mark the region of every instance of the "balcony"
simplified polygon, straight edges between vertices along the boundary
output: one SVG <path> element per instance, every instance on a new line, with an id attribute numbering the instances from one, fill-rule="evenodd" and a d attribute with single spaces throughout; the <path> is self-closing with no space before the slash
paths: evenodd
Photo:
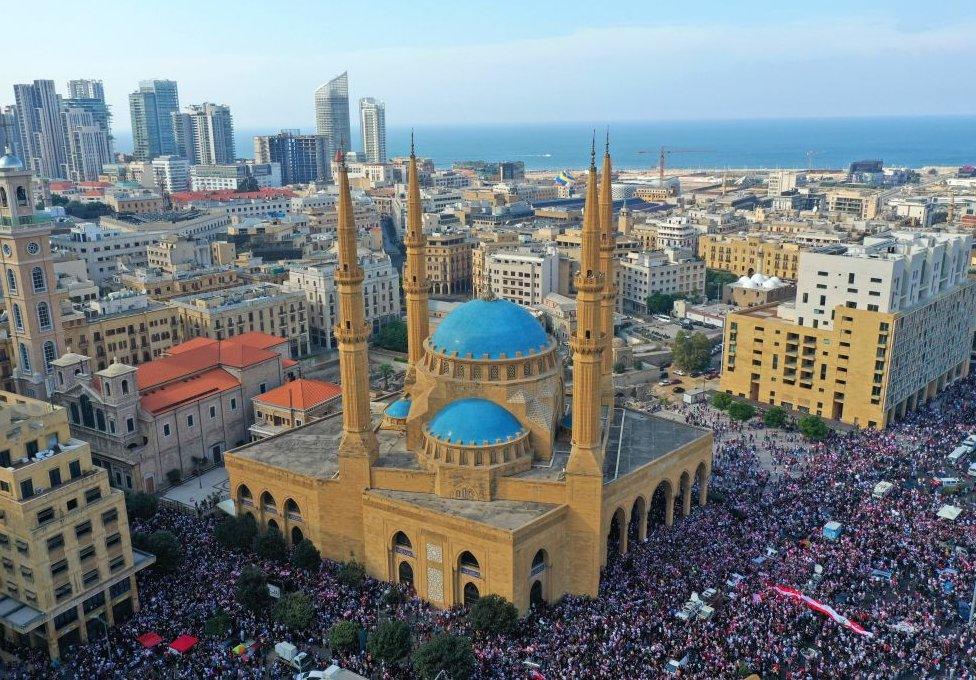
<path id="1" fill-rule="evenodd" d="M 67 453 L 76 452 L 87 444 L 85 442 L 76 438 L 71 438 L 66 441 L 58 443 L 52 448 L 39 451 L 32 457 L 25 457 L 12 461 L 9 467 L 16 470 L 24 468 L 38 462 L 52 458 L 63 453 Z"/>

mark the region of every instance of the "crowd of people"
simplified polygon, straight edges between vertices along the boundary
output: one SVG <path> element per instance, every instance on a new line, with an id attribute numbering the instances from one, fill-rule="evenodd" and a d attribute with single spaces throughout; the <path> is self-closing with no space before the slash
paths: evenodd
<path id="1" fill-rule="evenodd" d="M 935 514 L 948 499 L 929 482 L 946 468 L 946 456 L 976 424 L 976 380 L 966 379 L 886 431 L 860 430 L 832 434 L 824 443 L 809 443 L 799 435 L 730 421 L 726 415 L 704 404 L 672 415 L 715 431 L 715 456 L 709 503 L 665 528 L 660 513 L 650 513 L 646 540 L 630 540 L 627 554 L 610 559 L 598 598 L 569 597 L 530 612 L 511 636 L 473 636 L 478 678 L 530 678 L 529 660 L 545 678 L 659 678 L 670 660 L 679 661 L 682 678 L 736 678 L 754 673 L 763 678 L 976 678 L 976 642 L 958 603 L 969 603 L 976 577 L 973 509 L 967 498 L 952 498 L 964 511 L 954 522 Z M 102 640 L 75 647 L 53 671 L 38 654 L 10 677 L 106 678 L 241 678 L 286 677 L 285 668 L 269 669 L 264 652 L 283 639 L 310 650 L 324 646 L 333 622 L 351 619 L 369 631 L 383 615 L 408 620 L 418 642 L 438 631 L 472 635 L 463 610 L 439 611 L 410 596 L 395 602 L 384 595 L 394 586 L 368 579 L 360 586 L 344 586 L 337 577 L 338 565 L 325 561 L 318 573 L 306 573 L 279 562 L 245 559 L 220 547 L 213 539 L 214 518 L 161 508 L 150 521 L 133 523 L 133 531 L 168 530 L 180 537 L 184 553 L 179 573 L 163 576 L 150 571 L 139 576 L 141 610 Z M 299 635 L 275 624 L 266 611 L 255 616 L 235 601 L 235 582 L 245 562 L 257 562 L 271 578 L 287 578 L 313 597 L 317 611 L 316 625 Z M 255 640 L 258 651 L 245 659 L 230 653 L 228 641 L 201 636 L 204 622 L 219 609 L 231 614 L 231 642 Z M 866 636 L 773 591 L 774 584 L 797 588 L 864 627 Z M 151 630 L 168 640 L 185 633 L 202 637 L 186 655 L 144 650 L 135 638 Z M 383 668 L 365 653 L 339 655 L 341 665 L 369 677 L 410 677 L 410 672 Z M 684 621 L 674 616 L 690 596 L 714 587 L 713 616 Z M 840 537 L 829 539 L 821 530 L 829 520 L 841 523 Z M 871 494 L 878 481 L 889 481 L 895 487 L 880 499 Z"/>

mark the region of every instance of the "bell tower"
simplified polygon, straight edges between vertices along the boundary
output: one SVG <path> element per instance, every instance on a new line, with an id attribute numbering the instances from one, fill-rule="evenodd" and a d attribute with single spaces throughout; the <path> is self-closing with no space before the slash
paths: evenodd
<path id="1" fill-rule="evenodd" d="M 8 315 L 13 350 L 14 378 L 17 391 L 25 396 L 47 399 L 51 391 L 52 364 L 64 351 L 64 335 L 61 324 L 59 303 L 55 291 L 57 283 L 50 246 L 51 229 L 48 216 L 35 214 L 31 186 L 31 175 L 20 159 L 8 150 L 0 159 L 0 266 L 2 270 L 2 290 Z"/>

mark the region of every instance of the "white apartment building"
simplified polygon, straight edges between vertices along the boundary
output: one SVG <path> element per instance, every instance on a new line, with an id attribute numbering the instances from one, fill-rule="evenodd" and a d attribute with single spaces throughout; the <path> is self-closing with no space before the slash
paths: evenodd
<path id="1" fill-rule="evenodd" d="M 171 114 L 175 140 L 178 152 L 192 164 L 224 164 L 233 163 L 235 159 L 235 148 L 233 132 L 233 122 L 229 107 L 207 102 L 200 105 L 190 105 L 181 113 L 175 112 Z"/>
<path id="2" fill-rule="evenodd" d="M 767 196 L 773 197 L 782 195 L 787 192 L 794 191 L 799 186 L 806 185 L 806 174 L 785 170 L 778 170 L 769 172 L 767 177 L 768 181 L 767 192 Z"/>
<path id="3" fill-rule="evenodd" d="M 387 159 L 386 138 L 385 103 L 370 97 L 360 99 L 360 114 L 361 130 L 364 154 L 368 163 L 385 163 Z"/>
<path id="4" fill-rule="evenodd" d="M 332 332 L 337 310 L 337 302 L 334 282 L 335 256 L 328 261 L 314 264 L 296 264 L 289 267 L 289 278 L 283 285 L 284 290 L 303 293 L 306 297 L 309 320 L 310 339 L 313 345 L 329 349 L 336 347 Z M 360 264 L 365 272 L 363 284 L 366 320 L 373 326 L 373 332 L 377 332 L 381 326 L 402 316 L 398 273 L 387 254 L 361 250 L 358 254 Z"/>
<path id="5" fill-rule="evenodd" d="M 189 161 L 182 157 L 170 155 L 165 155 L 152 159 L 152 167 L 156 183 L 166 193 L 171 193 L 187 191 L 190 187 Z"/>
<path id="6" fill-rule="evenodd" d="M 618 309 L 625 313 L 647 313 L 647 298 L 654 293 L 673 295 L 689 295 L 703 292 L 705 287 L 705 263 L 692 255 L 692 251 L 668 248 L 663 250 L 654 250 L 637 253 L 633 252 L 618 260 L 616 272 L 618 290 L 617 299 Z"/>
<path id="7" fill-rule="evenodd" d="M 972 238 L 969 234 L 938 233 L 889 232 L 876 236 L 866 236 L 862 245 L 832 246 L 816 251 L 805 251 L 800 254 L 799 269 L 795 307 L 796 323 L 813 328 L 833 328 L 835 308 L 842 307 L 887 313 L 905 312 L 956 287 L 967 280 Z M 790 314 L 788 305 L 779 315 Z"/>
<path id="8" fill-rule="evenodd" d="M 495 252 L 487 256 L 484 267 L 485 271 L 484 276 L 488 285 L 496 298 L 509 300 L 527 307 L 542 304 L 546 296 L 552 292 L 558 292 L 559 278 L 559 253 L 554 245 L 548 245 L 541 249 L 526 247 Z"/>
<path id="9" fill-rule="evenodd" d="M 190 167 L 191 191 L 220 191 L 224 190 L 237 191 L 241 189 L 248 180 L 253 179 L 258 188 L 268 188 L 281 186 L 281 171 L 279 163 L 272 163 L 260 164 L 252 162 L 218 165 L 194 165 Z"/>
<path id="10" fill-rule="evenodd" d="M 668 248 L 689 250 L 696 253 L 699 230 L 686 216 L 672 216 L 664 220 L 655 220 L 651 222 L 655 228 L 655 249 L 661 249 Z"/>
<path id="11" fill-rule="evenodd" d="M 164 234 L 157 232 L 133 232 L 101 226 L 95 223 L 85 222 L 73 226 L 68 233 L 51 235 L 51 246 L 59 252 L 68 253 L 85 263 L 89 279 L 100 286 L 111 280 L 118 272 L 120 261 L 127 266 L 134 267 L 147 266 L 147 247 L 160 241 Z"/>
<path id="12" fill-rule="evenodd" d="M 65 107 L 62 113 L 67 140 L 68 167 L 69 179 L 76 181 L 92 181 L 97 180 L 103 164 L 111 162 L 111 146 L 109 136 L 105 130 L 96 123 L 90 111 L 75 107 Z"/>

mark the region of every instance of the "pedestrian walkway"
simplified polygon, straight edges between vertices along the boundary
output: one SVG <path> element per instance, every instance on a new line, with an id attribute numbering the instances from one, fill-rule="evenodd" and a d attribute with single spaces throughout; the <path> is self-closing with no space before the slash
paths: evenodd
<path id="1" fill-rule="evenodd" d="M 163 499 L 175 502 L 190 508 L 195 508 L 195 504 L 211 496 L 215 491 L 220 493 L 221 500 L 229 497 L 229 486 L 228 475 L 225 467 L 220 466 L 211 469 L 198 476 L 188 480 L 179 485 L 170 488 L 163 495 Z"/>

